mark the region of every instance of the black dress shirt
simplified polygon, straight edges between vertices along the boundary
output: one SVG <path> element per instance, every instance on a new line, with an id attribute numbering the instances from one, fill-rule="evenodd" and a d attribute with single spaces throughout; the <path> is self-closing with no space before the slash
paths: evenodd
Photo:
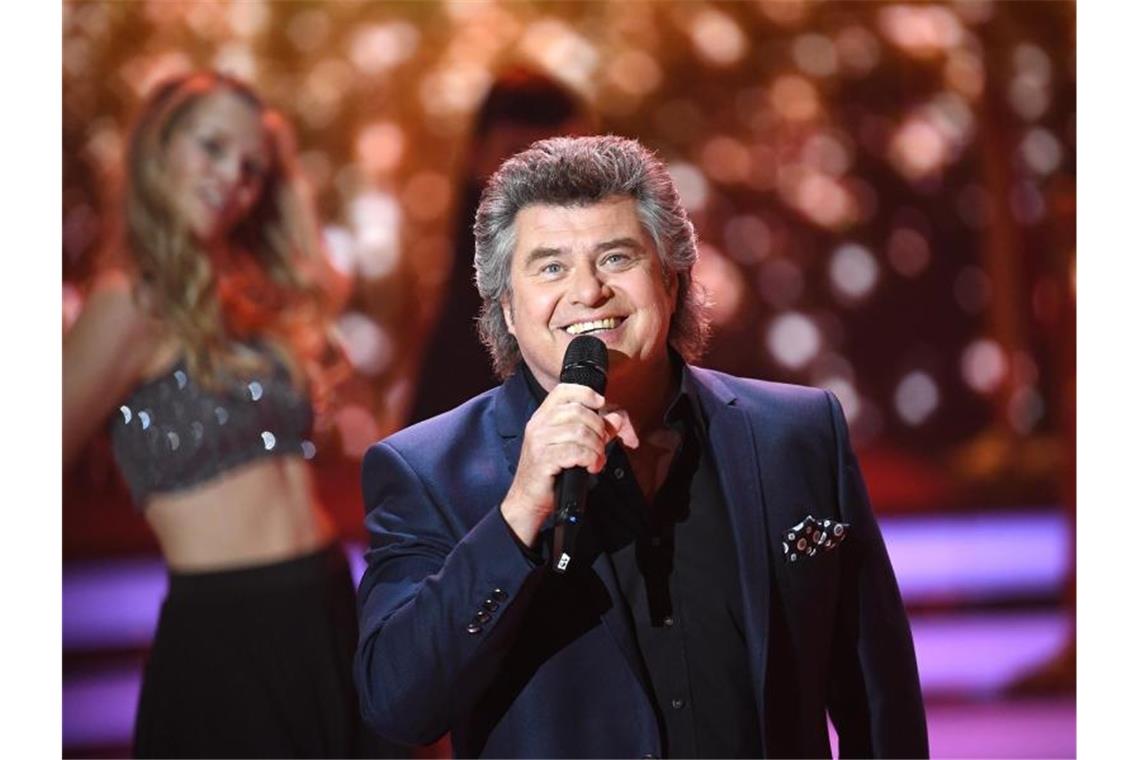
<path id="1" fill-rule="evenodd" d="M 762 750 L 759 721 L 745 641 L 738 563 L 728 515 L 705 432 L 705 420 L 696 397 L 683 383 L 680 359 L 673 357 L 679 389 L 667 408 L 664 423 L 682 436 L 665 479 L 650 505 L 641 491 L 623 446 L 616 439 L 607 449 L 607 465 L 590 490 L 584 529 L 591 532 L 612 564 L 625 604 L 632 620 L 644 668 L 653 691 L 666 757 L 759 757 Z M 541 404 L 545 392 L 522 363 L 531 392 Z"/>

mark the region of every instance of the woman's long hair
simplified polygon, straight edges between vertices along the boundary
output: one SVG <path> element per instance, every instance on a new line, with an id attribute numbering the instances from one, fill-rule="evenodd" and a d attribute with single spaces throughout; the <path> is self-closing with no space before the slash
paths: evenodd
<path id="1" fill-rule="evenodd" d="M 326 349 L 327 318 L 319 274 L 325 266 L 312 206 L 295 163 L 294 137 L 283 117 L 266 106 L 250 86 L 232 77 L 214 72 L 199 72 L 175 78 L 158 86 L 143 103 L 130 135 L 126 156 L 121 227 L 112 248 L 117 264 L 133 272 L 146 308 L 181 342 L 190 373 L 206 387 L 220 387 L 224 377 L 264 370 L 264 359 L 243 344 L 258 338 L 276 348 L 297 380 L 313 377 Z M 271 151 L 259 198 L 231 232 L 223 266 L 195 240 L 174 210 L 165 176 L 166 152 L 172 138 L 204 98 L 219 91 L 232 92 L 257 110 Z"/>

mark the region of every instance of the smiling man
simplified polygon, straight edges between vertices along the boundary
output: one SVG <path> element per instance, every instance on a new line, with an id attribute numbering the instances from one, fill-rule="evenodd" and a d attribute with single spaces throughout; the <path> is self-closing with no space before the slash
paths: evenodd
<path id="1" fill-rule="evenodd" d="M 829 755 L 827 718 L 836 726 L 842 756 L 924 756 L 929 751 L 909 625 L 835 397 L 824 391 L 737 378 L 693 366 L 708 336 L 703 294 L 690 275 L 697 256 L 693 230 L 664 165 L 635 141 L 609 136 L 543 140 L 504 163 L 484 191 L 476 221 L 476 281 L 484 303 L 479 329 L 504 385 L 372 446 L 364 462 L 363 487 L 371 545 L 360 590 L 361 626 L 356 672 L 365 717 L 381 735 L 403 743 L 429 743 L 450 731 L 456 756 L 535 757 L 773 757 Z M 593 475 L 577 558 L 565 575 L 547 569 L 557 475 L 574 466 Z M 569 341 L 585 333 L 604 341 L 610 366 L 605 396 L 558 379 Z"/>

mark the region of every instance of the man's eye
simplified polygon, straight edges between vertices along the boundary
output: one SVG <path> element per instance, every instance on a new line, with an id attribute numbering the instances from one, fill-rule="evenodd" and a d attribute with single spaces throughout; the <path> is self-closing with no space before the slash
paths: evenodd
<path id="1" fill-rule="evenodd" d="M 603 258 L 603 265 L 623 265 L 628 262 L 631 258 L 627 253 L 610 253 Z"/>
<path id="2" fill-rule="evenodd" d="M 545 264 L 540 268 L 539 272 L 543 274 L 556 274 L 561 272 L 563 268 L 562 264 L 558 262 L 550 262 Z"/>

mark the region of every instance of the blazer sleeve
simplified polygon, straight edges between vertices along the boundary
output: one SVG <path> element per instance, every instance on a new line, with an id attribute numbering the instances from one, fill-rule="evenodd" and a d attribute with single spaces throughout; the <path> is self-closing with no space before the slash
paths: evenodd
<path id="1" fill-rule="evenodd" d="M 360 636 L 353 670 L 364 719 L 380 736 L 406 744 L 427 744 L 451 730 L 452 717 L 464 701 L 479 693 L 492 677 L 508 643 L 512 605 L 525 604 L 527 579 L 536 576 L 536 565 L 520 550 L 497 504 L 465 534 L 455 513 L 425 486 L 424 482 L 397 449 L 383 441 L 370 448 L 363 462 L 362 484 L 370 546 L 365 556 L 367 565 L 358 591 Z"/>
<path id="2" fill-rule="evenodd" d="M 827 707 L 839 738 L 840 757 L 929 757 L 925 715 L 912 638 L 898 586 L 880 531 L 872 511 L 859 466 L 851 447 L 844 413 L 835 395 L 827 392 L 835 450 L 840 518 L 851 526 L 848 539 L 839 551 L 841 558 L 841 586 Z"/>

